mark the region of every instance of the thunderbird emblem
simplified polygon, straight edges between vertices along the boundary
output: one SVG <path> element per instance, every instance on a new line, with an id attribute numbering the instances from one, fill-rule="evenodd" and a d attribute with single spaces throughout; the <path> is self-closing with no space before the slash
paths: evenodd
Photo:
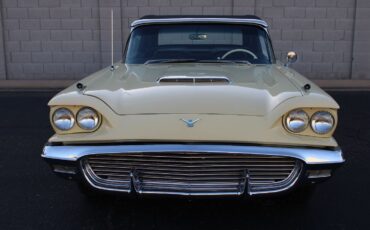
<path id="1" fill-rule="evenodd" d="M 182 120 L 187 126 L 188 127 L 190 128 L 195 126 L 193 125 L 201 119 L 198 118 L 196 119 L 179 119 Z"/>

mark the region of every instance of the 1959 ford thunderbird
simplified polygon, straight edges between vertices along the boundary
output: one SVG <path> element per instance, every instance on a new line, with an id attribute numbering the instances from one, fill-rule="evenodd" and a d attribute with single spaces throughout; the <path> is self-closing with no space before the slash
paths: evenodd
<path id="1" fill-rule="evenodd" d="M 295 190 L 331 177 L 334 169 L 344 162 L 341 150 L 332 135 L 338 123 L 337 111 L 340 107 L 332 98 L 317 86 L 289 67 L 298 58 L 294 52 L 289 52 L 284 64 L 276 61 L 269 35 L 266 22 L 255 16 L 222 17 L 218 16 L 148 16 L 132 22 L 130 35 L 122 61 L 95 73 L 64 90 L 50 100 L 50 121 L 55 132 L 44 148 L 42 156 L 51 166 L 55 173 L 77 179 L 83 187 L 91 192 L 106 191 L 121 193 L 199 196 L 225 195 L 238 196 L 252 196 L 262 194 L 276 194 Z"/>

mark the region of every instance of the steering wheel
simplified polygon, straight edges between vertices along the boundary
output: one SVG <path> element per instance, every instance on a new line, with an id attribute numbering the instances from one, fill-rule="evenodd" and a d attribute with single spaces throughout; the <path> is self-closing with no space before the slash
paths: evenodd
<path id="1" fill-rule="evenodd" d="M 249 50 L 245 49 L 235 49 L 231 50 L 225 53 L 221 58 L 222 59 L 224 59 L 231 54 L 238 52 L 241 52 L 246 53 L 252 56 L 254 60 L 255 59 L 259 59 L 258 58 L 254 53 Z"/>

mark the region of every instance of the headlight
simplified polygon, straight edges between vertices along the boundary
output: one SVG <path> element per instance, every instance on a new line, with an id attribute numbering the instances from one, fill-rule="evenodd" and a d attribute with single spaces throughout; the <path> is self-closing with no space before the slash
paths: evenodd
<path id="1" fill-rule="evenodd" d="M 311 127 L 314 132 L 320 134 L 326 134 L 330 132 L 333 129 L 334 125 L 334 119 L 332 115 L 328 112 L 323 111 L 319 111 L 312 115 L 311 120 Z"/>
<path id="2" fill-rule="evenodd" d="M 308 124 L 309 118 L 307 114 L 307 113 L 300 109 L 292 111 L 291 111 L 286 118 L 286 127 L 292 132 L 296 133 L 301 132 L 306 129 L 306 128 Z"/>
<path id="3" fill-rule="evenodd" d="M 96 128 L 99 123 L 99 117 L 96 111 L 90 108 L 85 107 L 80 110 L 79 111 L 77 114 L 77 122 L 80 127 L 85 130 L 92 130 Z"/>
<path id="4" fill-rule="evenodd" d="M 60 108 L 55 111 L 52 118 L 53 120 L 54 125 L 59 129 L 65 131 L 69 130 L 74 126 L 75 120 L 73 113 L 69 110 L 65 108 Z"/>

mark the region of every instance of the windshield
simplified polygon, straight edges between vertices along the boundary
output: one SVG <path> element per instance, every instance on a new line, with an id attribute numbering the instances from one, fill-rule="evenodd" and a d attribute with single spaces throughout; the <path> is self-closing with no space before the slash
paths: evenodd
<path id="1" fill-rule="evenodd" d="M 175 62 L 240 62 L 252 64 L 270 64 L 275 61 L 268 36 L 265 30 L 257 26 L 250 25 L 218 24 L 167 24 L 165 25 L 154 25 L 142 26 L 134 29 L 131 35 L 126 52 L 125 64 L 147 64 L 152 63 Z"/>

